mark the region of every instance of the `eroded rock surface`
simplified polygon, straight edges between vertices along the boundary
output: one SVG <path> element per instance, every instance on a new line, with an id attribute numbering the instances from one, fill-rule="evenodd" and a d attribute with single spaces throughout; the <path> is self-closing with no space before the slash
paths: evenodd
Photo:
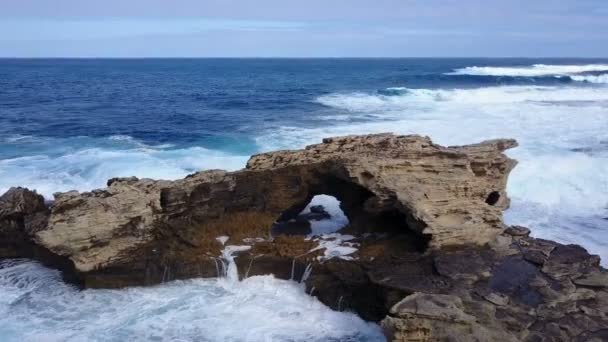
<path id="1" fill-rule="evenodd" d="M 440 288 L 426 287 L 415 289 L 406 297 L 392 307 L 388 315 L 382 322 L 392 341 L 603 341 L 608 335 L 608 296 L 606 279 L 607 273 L 599 264 L 599 257 L 588 254 L 581 246 L 552 243 L 552 248 L 543 247 L 546 252 L 545 258 L 539 263 L 526 260 L 525 256 L 529 251 L 548 244 L 546 240 L 536 239 L 520 234 L 521 230 L 514 227 L 498 237 L 497 242 L 482 248 L 460 248 L 456 250 L 437 250 L 427 257 L 434 260 L 438 277 L 442 277 L 446 285 Z"/>
<path id="2" fill-rule="evenodd" d="M 37 233 L 48 228 L 48 219 L 50 212 L 42 196 L 33 191 L 19 187 L 10 189 L 0 197 L 0 258 L 31 258 L 36 259 L 48 266 L 65 270 L 64 275 L 65 280 L 72 282 L 79 281 L 72 262 L 69 258 L 50 252 L 46 247 L 36 244 L 33 240 Z"/>
<path id="3" fill-rule="evenodd" d="M 444 147 L 434 144 L 427 137 L 380 134 L 325 139 L 323 143 L 310 146 L 303 150 L 271 152 L 252 157 L 244 170 L 235 172 L 215 171 L 200 172 L 178 181 L 159 181 L 131 178 L 109 180 L 107 188 L 85 193 L 72 192 L 57 194 L 51 212 L 47 229 L 38 232 L 35 237 L 37 243 L 60 255 L 70 258 L 81 273 L 145 263 L 144 259 L 165 259 L 165 263 L 188 263 L 185 254 L 174 256 L 166 250 L 192 249 L 193 262 L 201 262 L 200 255 L 216 251 L 198 247 L 211 237 L 202 227 L 210 225 L 220 226 L 229 217 L 256 214 L 262 222 L 285 221 L 296 216 L 316 194 L 330 194 L 339 199 L 347 216 L 355 225 L 358 217 L 362 219 L 384 215 L 400 215 L 404 230 L 412 230 L 427 238 L 432 249 L 452 245 L 487 243 L 503 230 L 502 211 L 508 204 L 505 188 L 507 176 L 516 163 L 501 152 L 517 144 L 512 140 L 498 140 L 460 147 Z M 267 236 L 256 227 L 249 227 L 250 222 L 243 222 L 243 227 L 233 228 L 248 232 L 254 237 Z M 232 235 L 227 232 L 215 231 L 219 235 Z"/>
<path id="4" fill-rule="evenodd" d="M 48 209 L 44 202 L 44 198 L 35 192 L 24 188 L 12 188 L 0 197 L 0 242 L 0 257 L 19 256 L 30 242 L 32 237 L 39 231 L 47 228 Z"/>
<path id="5" fill-rule="evenodd" d="M 336 310 L 352 310 L 368 320 L 381 321 L 391 341 L 603 341 L 608 335 L 608 313 L 607 272 L 599 266 L 599 257 L 588 254 L 583 248 L 530 237 L 526 227 L 504 227 L 501 212 L 510 204 L 505 191 L 508 174 L 516 163 L 502 153 L 517 144 L 512 140 L 495 140 L 467 146 L 441 147 L 425 137 L 382 134 L 324 139 L 323 143 L 294 151 L 280 151 L 253 156 L 243 170 L 232 172 L 217 170 L 200 172 L 176 181 L 124 178 L 110 179 L 107 188 L 84 193 L 72 192 L 56 194 L 54 204 L 48 209 L 40 195 L 25 189 L 13 189 L 0 198 L 0 257 L 32 257 L 41 260 L 58 259 L 54 266 L 75 275 L 78 282 L 87 287 L 116 287 L 153 284 L 177 279 L 220 276 L 220 254 L 225 245 L 252 247 L 243 248 L 236 258 L 240 278 L 271 273 L 280 278 L 304 282 L 309 293 Z M 336 197 L 350 222 L 334 237 L 305 237 L 311 231 L 308 220 L 326 219 L 328 214 L 317 207 L 307 215 L 299 215 L 314 196 L 322 193 Z M 328 256 L 328 246 L 333 246 L 349 253 L 339 257 Z"/>

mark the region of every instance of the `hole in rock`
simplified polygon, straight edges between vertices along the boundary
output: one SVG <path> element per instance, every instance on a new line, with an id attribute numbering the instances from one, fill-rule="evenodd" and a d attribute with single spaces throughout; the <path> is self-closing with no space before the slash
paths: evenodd
<path id="1" fill-rule="evenodd" d="M 333 233 L 348 225 L 349 221 L 347 217 L 340 207 L 341 203 L 336 197 L 329 195 L 322 194 L 315 195 L 299 214 L 289 219 L 278 222 L 272 227 L 272 235 L 311 235 L 315 236 Z"/>
<path id="2" fill-rule="evenodd" d="M 489 205 L 493 206 L 494 205 L 499 201 L 500 197 L 500 193 L 497 191 L 492 191 L 487 197 L 485 202 Z"/>
<path id="3" fill-rule="evenodd" d="M 420 234 L 424 227 L 424 223 L 415 219 L 403 205 L 395 198 L 389 196 L 380 198 L 363 186 L 342 178 L 330 175 L 319 176 L 320 182 L 309 188 L 309 194 L 302 202 L 296 203 L 282 213 L 271 229 L 272 236 L 282 235 L 319 235 L 335 233 L 348 234 L 359 238 L 385 236 L 405 235 L 410 237 L 417 250 L 424 250 L 429 240 Z"/>
<path id="4" fill-rule="evenodd" d="M 371 172 L 365 171 L 361 173 L 361 175 L 363 179 L 368 179 L 366 180 L 372 179 L 374 178 L 373 174 L 369 173 Z"/>

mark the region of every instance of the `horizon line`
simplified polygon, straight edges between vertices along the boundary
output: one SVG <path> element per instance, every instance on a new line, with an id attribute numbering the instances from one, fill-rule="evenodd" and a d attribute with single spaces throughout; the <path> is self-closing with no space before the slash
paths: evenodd
<path id="1" fill-rule="evenodd" d="M 608 59 L 608 56 L 517 56 L 317 56 L 313 57 L 301 56 L 291 56 L 287 57 L 283 56 L 219 56 L 215 57 L 207 56 L 198 56 L 192 57 L 182 56 L 178 57 L 162 56 L 80 56 L 32 56 L 28 57 L 24 56 L 0 56 L 0 60 L 17 59 L 108 59 Z"/>

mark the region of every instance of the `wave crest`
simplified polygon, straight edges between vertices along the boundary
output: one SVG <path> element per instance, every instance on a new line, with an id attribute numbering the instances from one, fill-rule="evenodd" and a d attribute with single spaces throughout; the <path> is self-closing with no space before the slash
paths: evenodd
<path id="1" fill-rule="evenodd" d="M 576 75 L 570 76 L 571 79 L 575 81 L 591 83 L 602 84 L 608 84 L 608 74 L 601 74 L 599 75 Z"/>
<path id="2" fill-rule="evenodd" d="M 509 104 L 530 102 L 549 103 L 608 101 L 608 93 L 607 88 L 559 87 L 537 86 L 499 86 L 492 87 L 469 89 L 425 89 L 391 88 L 375 93 L 358 93 L 325 95 L 317 98 L 317 102 L 326 106 L 347 110 L 353 112 L 372 112 L 420 108 L 422 104 L 428 107 L 443 102 L 469 104 Z"/>
<path id="3" fill-rule="evenodd" d="M 107 179 L 114 177 L 123 177 L 134 176 L 158 179 L 178 179 L 197 171 L 207 169 L 222 169 L 235 170 L 244 166 L 249 156 L 234 155 L 218 151 L 197 147 L 169 150 L 162 150 L 143 148 L 120 150 L 106 148 L 92 147 L 57 155 L 51 153 L 0 160 L 0 194 L 12 186 L 24 186 L 36 190 L 47 198 L 52 198 L 52 193 L 73 190 L 83 191 L 104 187 Z"/>
<path id="4" fill-rule="evenodd" d="M 493 76 L 531 77 L 539 76 L 571 75 L 589 72 L 599 72 L 608 71 L 608 64 L 569 65 L 559 65 L 535 64 L 530 66 L 504 67 L 493 67 L 489 66 L 485 67 L 476 66 L 454 69 L 454 71 L 446 74 L 451 75 Z"/>

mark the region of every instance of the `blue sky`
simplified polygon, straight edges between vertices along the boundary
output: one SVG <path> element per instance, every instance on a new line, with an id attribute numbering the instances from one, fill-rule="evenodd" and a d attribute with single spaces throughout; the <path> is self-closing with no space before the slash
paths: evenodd
<path id="1" fill-rule="evenodd" d="M 95 1 L 71 0 L 2 0 L 0 12 L 0 56 L 5 57 L 390 57 L 511 56 L 540 57 L 547 56 L 608 57 L 608 0 L 366 0 L 315 0 L 299 1 L 277 0 L 117 0 Z"/>

